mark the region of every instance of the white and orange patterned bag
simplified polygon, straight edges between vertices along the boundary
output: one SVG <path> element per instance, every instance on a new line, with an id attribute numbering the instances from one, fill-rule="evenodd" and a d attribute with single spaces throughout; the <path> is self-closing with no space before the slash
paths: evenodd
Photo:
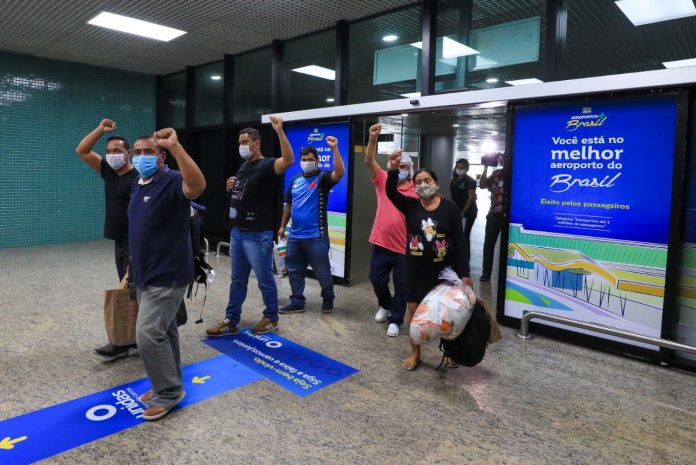
<path id="1" fill-rule="evenodd" d="M 448 340 L 453 340 L 462 333 L 472 313 L 473 308 L 477 299 L 472 289 L 461 281 L 453 270 L 448 267 L 440 273 L 439 278 L 447 281 L 438 285 L 430 291 L 419 305 L 411 322 L 410 329 L 410 338 L 413 343 L 420 345 L 430 341 L 437 341 L 441 338 Z"/>

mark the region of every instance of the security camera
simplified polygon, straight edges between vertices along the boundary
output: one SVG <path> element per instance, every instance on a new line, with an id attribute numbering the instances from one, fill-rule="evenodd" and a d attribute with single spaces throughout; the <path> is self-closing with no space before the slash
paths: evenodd
<path id="1" fill-rule="evenodd" d="M 412 99 L 408 102 L 412 105 L 419 105 L 419 103 L 420 103 L 418 99 Z"/>

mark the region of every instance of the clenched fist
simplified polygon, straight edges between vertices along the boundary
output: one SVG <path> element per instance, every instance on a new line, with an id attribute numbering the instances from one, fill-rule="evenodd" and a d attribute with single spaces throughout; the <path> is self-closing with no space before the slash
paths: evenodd
<path id="1" fill-rule="evenodd" d="M 99 123 L 99 128 L 105 133 L 109 133 L 113 132 L 116 128 L 116 123 L 113 121 L 109 119 L 104 119 Z"/>
<path id="2" fill-rule="evenodd" d="M 166 128 L 156 131 L 153 135 L 154 140 L 159 146 L 166 149 L 170 149 L 178 143 L 178 138 L 176 133 L 174 129 L 170 128 Z"/>
<path id="3" fill-rule="evenodd" d="M 397 170 L 399 166 L 402 153 L 402 149 L 395 149 L 389 156 L 389 168 L 393 170 Z"/>
<path id="4" fill-rule="evenodd" d="M 282 130 L 283 125 L 283 121 L 282 117 L 274 115 L 270 115 L 269 118 L 273 128 L 276 132 L 280 130 Z"/>
<path id="5" fill-rule="evenodd" d="M 380 123 L 372 125 L 369 129 L 369 136 L 372 137 L 378 137 L 381 132 L 382 127 Z"/>
<path id="6" fill-rule="evenodd" d="M 327 136 L 325 140 L 331 149 L 336 149 L 338 145 L 338 141 L 336 137 L 332 136 Z"/>

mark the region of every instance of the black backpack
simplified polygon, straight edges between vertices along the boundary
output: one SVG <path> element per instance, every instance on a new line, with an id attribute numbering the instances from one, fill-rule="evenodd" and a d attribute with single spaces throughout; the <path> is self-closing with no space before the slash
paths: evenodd
<path id="1" fill-rule="evenodd" d="M 440 349 L 443 353 L 443 362 L 446 357 L 450 357 L 456 364 L 472 367 L 480 363 L 484 357 L 490 335 L 491 327 L 488 313 L 479 301 L 477 300 L 472 310 L 472 314 L 463 331 L 455 340 L 449 340 L 441 339 L 440 344 Z"/>

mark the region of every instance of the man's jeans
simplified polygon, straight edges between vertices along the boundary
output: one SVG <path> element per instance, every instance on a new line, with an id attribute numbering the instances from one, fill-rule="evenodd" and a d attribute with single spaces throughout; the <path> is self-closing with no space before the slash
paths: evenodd
<path id="1" fill-rule="evenodd" d="M 286 264 L 292 293 L 291 298 L 291 304 L 304 308 L 305 304 L 304 290 L 305 286 L 305 275 L 308 264 L 310 264 L 322 289 L 321 295 L 323 299 L 333 301 L 335 296 L 329 256 L 330 242 L 329 237 L 323 238 L 296 239 L 289 236 L 287 246 Z"/>
<path id="2" fill-rule="evenodd" d="M 243 231 L 233 228 L 230 235 L 230 248 L 232 277 L 230 287 L 228 304 L 226 310 L 226 316 L 234 326 L 238 326 L 240 322 L 243 304 L 246 298 L 249 276 L 253 268 L 265 307 L 263 311 L 263 316 L 270 321 L 278 321 L 278 299 L 276 283 L 272 268 L 273 260 L 273 240 L 272 231 Z"/>

